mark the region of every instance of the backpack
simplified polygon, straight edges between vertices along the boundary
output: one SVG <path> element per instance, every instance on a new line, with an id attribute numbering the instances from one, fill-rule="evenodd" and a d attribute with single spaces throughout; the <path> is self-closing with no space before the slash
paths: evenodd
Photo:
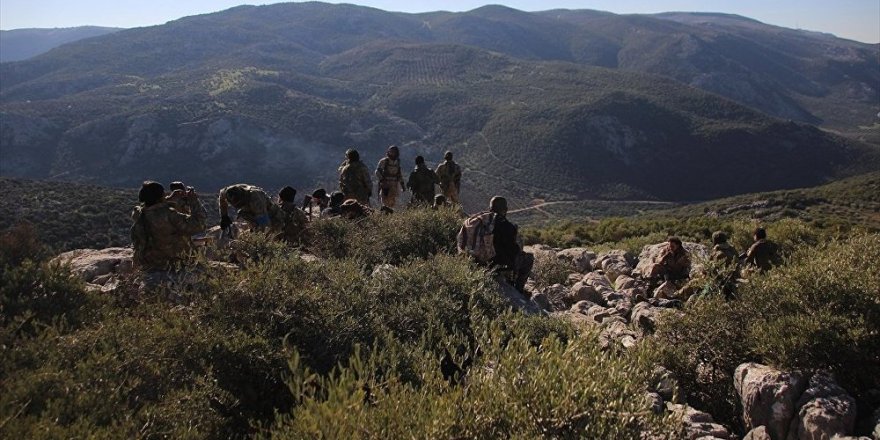
<path id="1" fill-rule="evenodd" d="M 465 253 L 471 256 L 481 263 L 489 263 L 496 255 L 494 245 L 493 235 L 495 226 L 496 214 L 491 212 L 481 212 L 470 217 L 465 220 L 457 236 L 457 246 L 459 253 Z"/>

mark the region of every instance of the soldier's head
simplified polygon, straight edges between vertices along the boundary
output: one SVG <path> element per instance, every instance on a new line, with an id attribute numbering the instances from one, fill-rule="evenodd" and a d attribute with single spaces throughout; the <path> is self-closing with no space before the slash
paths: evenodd
<path id="1" fill-rule="evenodd" d="M 333 206 L 338 206 L 342 204 L 345 200 L 344 194 L 342 192 L 338 191 L 334 191 L 330 196 L 330 205 Z"/>
<path id="2" fill-rule="evenodd" d="M 312 200 L 315 200 L 322 208 L 327 206 L 329 202 L 329 196 L 324 188 L 320 188 L 315 190 L 312 194 Z"/>
<path id="3" fill-rule="evenodd" d="M 453 153 L 450 151 L 446 151 L 444 155 L 444 159 L 448 161 L 451 161 L 453 158 Z"/>
<path id="4" fill-rule="evenodd" d="M 755 240 L 759 240 L 766 239 L 766 230 L 763 228 L 759 227 L 754 230 L 754 238 Z"/>
<path id="5" fill-rule="evenodd" d="M 365 214 L 362 206 L 354 199 L 348 199 L 343 202 L 340 206 L 340 213 L 344 218 L 351 219 L 356 219 L 364 216 Z"/>
<path id="6" fill-rule="evenodd" d="M 360 157 L 359 156 L 359 152 L 355 149 L 352 148 L 347 150 L 345 154 L 346 158 L 350 161 L 359 161 Z"/>
<path id="7" fill-rule="evenodd" d="M 398 159 L 399 157 L 399 149 L 396 145 L 393 145 L 389 146 L 386 152 L 386 156 L 390 158 L 391 159 Z"/>
<path id="8" fill-rule="evenodd" d="M 489 209 L 492 212 L 496 213 L 500 215 L 506 215 L 508 210 L 508 206 L 506 198 L 499 196 L 495 196 L 490 200 Z"/>
<path id="9" fill-rule="evenodd" d="M 290 186 L 286 186 L 279 191 L 278 196 L 281 201 L 286 202 L 292 203 L 294 200 L 297 193 L 296 189 Z"/>
<path id="10" fill-rule="evenodd" d="M 416 156 L 415 160 L 415 164 L 418 166 L 419 165 L 424 165 L 425 161 L 423 156 L 419 155 L 420 156 Z"/>
<path id="11" fill-rule="evenodd" d="M 445 196 L 441 194 L 434 195 L 433 206 L 435 208 L 445 205 L 446 201 L 446 197 Z"/>
<path id="12" fill-rule="evenodd" d="M 138 200 L 146 206 L 154 205 L 164 199 L 165 193 L 163 185 L 154 181 L 144 181 L 138 195 Z"/>
<path id="13" fill-rule="evenodd" d="M 676 252 L 677 252 L 683 248 L 683 244 L 680 238 L 673 236 L 672 236 L 667 239 L 668 246 L 671 251 Z"/>
<path id="14" fill-rule="evenodd" d="M 231 186 L 226 189 L 226 198 L 229 202 L 235 206 L 237 206 L 245 201 L 247 190 L 246 190 L 240 186 Z"/>
<path id="15" fill-rule="evenodd" d="M 714 245 L 719 245 L 727 242 L 728 238 L 727 234 L 722 231 L 717 231 L 713 233 L 712 237 L 712 241 Z"/>
<path id="16" fill-rule="evenodd" d="M 169 190 L 173 192 L 177 190 L 186 191 L 186 187 L 184 183 L 179 181 L 174 181 L 176 182 L 172 182 L 169 186 Z"/>

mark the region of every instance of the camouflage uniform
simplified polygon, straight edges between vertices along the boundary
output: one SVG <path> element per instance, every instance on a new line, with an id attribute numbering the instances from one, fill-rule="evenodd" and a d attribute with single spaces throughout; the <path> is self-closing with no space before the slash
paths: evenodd
<path id="1" fill-rule="evenodd" d="M 745 264 L 762 272 L 770 270 L 775 265 L 779 263 L 778 246 L 774 243 L 766 239 L 759 239 L 750 247 L 746 254 Z"/>
<path id="2" fill-rule="evenodd" d="M 460 184 L 462 173 L 461 168 L 458 164 L 451 160 L 447 160 L 437 166 L 436 175 L 438 176 L 442 194 L 444 195 L 449 203 L 460 203 L 459 200 Z"/>
<path id="3" fill-rule="evenodd" d="M 348 161 L 341 167 L 339 181 L 340 191 L 345 195 L 346 199 L 354 199 L 363 204 L 369 205 L 371 193 L 372 184 L 369 170 L 363 162 L 359 161 Z"/>
<path id="4" fill-rule="evenodd" d="M 282 202 L 279 209 L 284 213 L 285 219 L 284 226 L 279 237 L 288 243 L 297 244 L 302 241 L 308 221 L 305 213 L 292 202 Z"/>
<path id="5" fill-rule="evenodd" d="M 730 265 L 735 264 L 738 258 L 738 255 L 734 248 L 728 243 L 724 243 L 718 244 L 713 247 L 713 252 L 711 256 L 711 261 L 719 262 L 726 265 Z"/>
<path id="6" fill-rule="evenodd" d="M 131 229 L 131 235 L 134 251 L 133 262 L 146 270 L 166 270 L 186 260 L 193 249 L 191 235 L 204 231 L 206 214 L 205 210 L 198 201 L 197 197 L 193 197 L 186 200 L 187 206 L 192 214 L 188 215 L 174 209 L 170 203 L 163 201 L 148 207 L 140 206 L 135 207 L 132 217 L 134 223 Z"/>
<path id="7" fill-rule="evenodd" d="M 435 186 L 440 182 L 435 172 L 428 168 L 423 164 L 419 164 L 410 174 L 407 182 L 407 186 L 412 192 L 412 196 L 411 203 L 416 203 L 428 205 L 433 203 L 435 191 Z"/>
<path id="8" fill-rule="evenodd" d="M 390 208 L 394 208 L 398 197 L 403 186 L 402 172 L 399 159 L 394 159 L 387 157 L 383 157 L 378 163 L 377 168 L 375 173 L 378 181 L 378 187 L 382 205 Z"/>
<path id="9" fill-rule="evenodd" d="M 269 227 L 272 231 L 281 232 L 284 226 L 284 214 L 277 205 L 273 203 L 267 194 L 260 188 L 252 185 L 244 184 L 236 184 L 224 188 L 220 191 L 219 202 L 220 212 L 221 216 L 226 215 L 229 205 L 237 209 L 237 217 L 246 221 L 257 228 Z M 243 196 L 232 201 L 227 195 L 227 192 L 234 187 L 243 191 Z"/>

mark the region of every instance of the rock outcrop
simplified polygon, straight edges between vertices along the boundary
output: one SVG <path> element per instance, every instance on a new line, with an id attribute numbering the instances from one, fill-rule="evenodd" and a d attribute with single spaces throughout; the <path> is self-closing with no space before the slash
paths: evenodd
<path id="1" fill-rule="evenodd" d="M 746 429 L 752 429 L 763 425 L 773 439 L 786 439 L 789 429 L 789 425 L 797 410 L 797 401 L 806 386 L 806 381 L 800 373 L 786 373 L 767 366 L 754 363 L 746 363 L 737 367 L 734 374 L 734 386 L 741 399 L 743 410 L 742 416 Z"/>

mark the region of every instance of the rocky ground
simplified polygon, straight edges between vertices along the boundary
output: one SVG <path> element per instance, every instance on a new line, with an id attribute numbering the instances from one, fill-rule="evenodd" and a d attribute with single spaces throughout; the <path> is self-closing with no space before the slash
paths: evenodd
<path id="1" fill-rule="evenodd" d="M 557 249 L 539 245 L 525 248 L 539 260 L 558 259 L 572 269 L 565 283 L 538 289 L 532 279 L 527 286 L 529 298 L 515 290 L 501 275 L 497 277 L 500 294 L 525 313 L 544 314 L 550 319 L 563 319 L 578 327 L 597 331 L 603 348 L 625 350 L 634 347 L 641 339 L 651 337 L 658 323 L 665 315 L 683 313 L 681 301 L 653 298 L 642 278 L 652 260 L 662 251 L 664 243 L 644 247 L 638 258 L 618 249 L 597 254 L 585 248 Z M 748 432 L 743 439 L 760 440 L 853 439 L 856 422 L 856 400 L 836 383 L 831 375 L 820 372 L 809 376 L 800 372 L 780 371 L 768 366 L 744 362 L 735 371 L 733 384 L 741 401 L 743 425 Z M 712 415 L 689 406 L 687 396 L 669 370 L 657 365 L 645 396 L 646 408 L 657 413 L 672 412 L 680 417 L 686 439 L 738 439 L 731 428 L 715 422 Z M 132 294 L 124 291 L 120 279 L 140 277 L 133 270 L 131 248 L 109 248 L 100 250 L 83 249 L 67 252 L 56 257 L 56 261 L 66 264 L 85 281 L 90 289 L 111 294 Z M 705 260 L 709 249 L 697 243 L 685 243 L 685 247 L 698 261 Z M 872 416 L 873 439 L 880 439 L 880 409 Z M 383 265 L 375 269 L 372 276 L 381 277 L 394 266 Z M 142 277 L 135 284 L 145 289 L 152 281 Z M 700 271 L 698 263 L 693 270 Z"/>

